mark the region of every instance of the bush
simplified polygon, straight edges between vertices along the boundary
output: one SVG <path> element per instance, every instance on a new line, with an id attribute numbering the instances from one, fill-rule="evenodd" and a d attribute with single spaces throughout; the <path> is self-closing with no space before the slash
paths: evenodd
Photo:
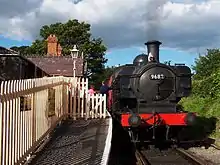
<path id="1" fill-rule="evenodd" d="M 205 77 L 201 80 L 193 80 L 192 86 L 193 86 L 192 94 L 201 97 L 208 97 L 215 98 L 215 99 L 220 97 L 220 71 L 218 68 L 217 72 L 214 73 L 209 76 Z"/>
<path id="2" fill-rule="evenodd" d="M 216 126 L 211 136 L 214 137 L 220 138 L 220 49 L 208 49 L 206 55 L 204 56 L 199 56 L 199 57 L 195 62 L 196 65 L 193 68 L 196 73 L 193 77 L 192 87 L 193 87 L 191 96 L 187 98 L 183 98 L 180 102 L 179 104 L 183 107 L 184 110 L 188 111 L 195 112 L 203 118 L 210 119 L 215 118 L 215 120 L 217 120 Z M 208 130 L 210 125 L 205 120 L 200 122 L 201 126 L 207 129 Z"/>
<path id="3" fill-rule="evenodd" d="M 206 115 L 206 114 L 208 110 L 207 110 L 209 105 L 206 103 L 208 102 L 212 99 L 208 98 L 204 98 L 197 96 L 192 96 L 185 98 L 181 99 L 181 100 L 179 104 L 181 104 L 184 109 L 185 110 L 191 112 L 195 112 L 202 116 Z"/>
<path id="4" fill-rule="evenodd" d="M 220 138 L 220 98 L 214 99 L 210 97 L 201 97 L 194 95 L 192 95 L 191 97 L 185 98 L 182 99 L 179 104 L 184 108 L 184 110 L 192 112 L 196 112 L 199 116 L 201 116 L 208 118 L 206 119 L 214 117 L 217 119 L 216 127 L 214 131 L 212 132 L 210 136 L 216 138 Z M 205 129 L 209 128 L 211 126 L 207 125 L 208 123 L 209 122 L 205 122 L 205 119 L 200 125 L 202 124 Z"/>

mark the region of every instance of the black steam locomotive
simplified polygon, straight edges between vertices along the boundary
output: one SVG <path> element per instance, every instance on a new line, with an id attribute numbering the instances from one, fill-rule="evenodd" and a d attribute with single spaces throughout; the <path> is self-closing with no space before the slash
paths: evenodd
<path id="1" fill-rule="evenodd" d="M 190 68 L 182 64 L 173 66 L 167 65 L 159 62 L 159 47 L 162 42 L 156 41 L 150 41 L 146 43 L 148 50 L 148 55 L 143 54 L 139 55 L 134 59 L 133 64 L 128 64 L 117 68 L 110 78 L 109 84 L 112 88 L 112 90 L 109 94 L 109 107 L 114 118 L 120 121 L 121 125 L 129 131 L 133 141 L 140 141 L 141 139 L 145 141 L 152 141 L 158 138 L 165 138 L 165 140 L 178 140 L 179 133 L 181 129 L 194 124 L 196 117 L 194 113 L 189 113 L 177 108 L 177 104 L 183 96 L 184 97 L 189 96 L 191 89 L 191 72 Z"/>

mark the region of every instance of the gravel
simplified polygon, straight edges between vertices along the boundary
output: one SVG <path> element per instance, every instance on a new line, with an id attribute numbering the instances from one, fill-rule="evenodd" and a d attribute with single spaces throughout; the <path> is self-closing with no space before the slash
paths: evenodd
<path id="1" fill-rule="evenodd" d="M 193 148 L 195 147 L 191 148 L 190 147 L 189 151 L 196 155 L 205 159 L 206 160 L 213 162 L 213 165 L 220 165 L 220 150 L 218 150 L 212 147 L 210 147 L 207 149 L 204 148 L 206 147 L 200 147 L 196 148 L 198 147 Z"/>

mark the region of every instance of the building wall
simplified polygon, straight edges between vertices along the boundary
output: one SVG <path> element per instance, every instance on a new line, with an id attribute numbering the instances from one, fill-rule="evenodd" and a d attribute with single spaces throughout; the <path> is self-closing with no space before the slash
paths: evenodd
<path id="1" fill-rule="evenodd" d="M 18 55 L 1 55 L 0 58 L 0 76 L 2 80 L 16 80 L 23 79 L 38 78 L 48 75 L 43 70 L 39 68 L 30 61 Z"/>

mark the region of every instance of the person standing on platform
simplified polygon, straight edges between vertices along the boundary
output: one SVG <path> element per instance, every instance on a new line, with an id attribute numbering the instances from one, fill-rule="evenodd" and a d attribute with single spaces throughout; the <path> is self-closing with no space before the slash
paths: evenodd
<path id="1" fill-rule="evenodd" d="M 104 81 L 103 80 L 102 85 L 100 88 L 100 93 L 102 94 L 106 94 L 108 97 L 108 92 L 110 89 L 106 82 Z"/>
<path id="2" fill-rule="evenodd" d="M 94 85 L 91 85 L 89 90 L 88 91 L 90 95 L 94 95 L 96 92 L 95 93 Z"/>
<path id="3" fill-rule="evenodd" d="M 102 84 L 102 86 L 100 88 L 100 93 L 103 94 L 101 95 L 106 94 L 106 103 L 108 106 L 108 102 L 109 92 L 111 90 L 109 86 L 107 85 L 107 81 L 103 81 Z"/>

